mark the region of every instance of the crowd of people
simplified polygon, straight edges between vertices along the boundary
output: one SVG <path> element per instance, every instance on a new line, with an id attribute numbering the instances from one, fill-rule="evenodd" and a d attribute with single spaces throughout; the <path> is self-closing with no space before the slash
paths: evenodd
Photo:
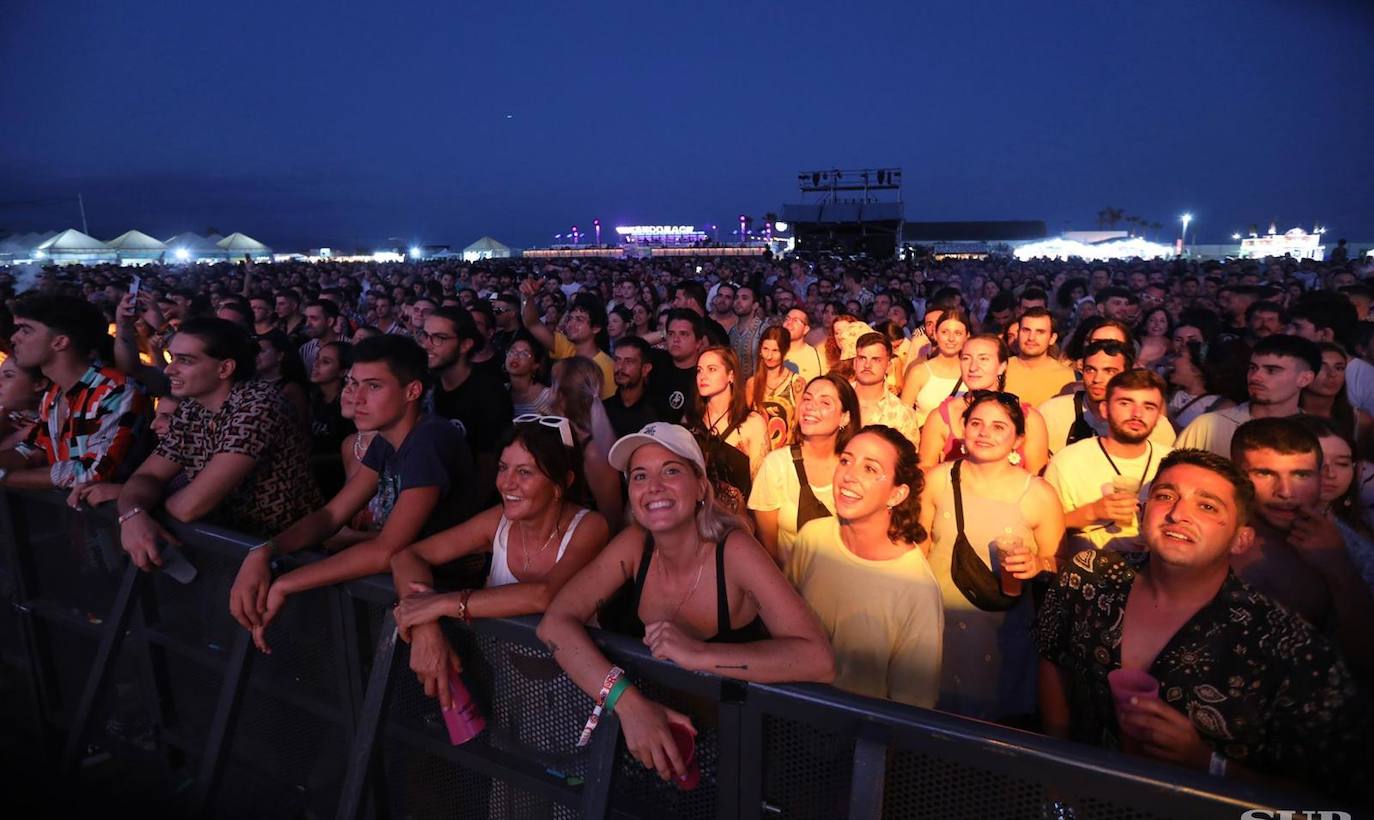
<path id="1" fill-rule="evenodd" d="M 225 606 L 263 652 L 291 595 L 368 575 L 390 573 L 398 599 L 394 615 L 417 679 L 444 706 L 461 659 L 440 628 L 444 621 L 539 614 L 538 634 L 565 675 L 620 720 L 632 755 L 667 779 L 686 772 L 672 726 L 692 731 L 690 718 L 649 698 L 599 651 L 588 624 L 640 637 L 655 657 L 695 670 L 753 682 L 811 682 L 1117 749 L 1228 778 L 1258 779 L 1360 800 L 1370 797 L 1374 643 L 1364 630 L 1374 591 L 1374 265 L 1284 260 L 1208 262 L 819 261 L 764 258 L 220 265 L 170 269 L 52 268 L 24 294 L 0 271 L 6 360 L 0 366 L 0 485 L 68 491 L 72 506 L 115 504 L 123 549 L 140 569 L 158 568 L 174 538 L 158 517 L 222 524 L 261 539 L 244 559 Z M 276 557 L 319 548 L 323 557 L 282 570 Z M 1153 682 L 1128 696 L 1117 687 L 1123 671 Z"/>

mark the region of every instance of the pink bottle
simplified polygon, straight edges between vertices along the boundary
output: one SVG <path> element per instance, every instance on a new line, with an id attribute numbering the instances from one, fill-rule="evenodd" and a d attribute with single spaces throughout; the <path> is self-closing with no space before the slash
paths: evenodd
<path id="1" fill-rule="evenodd" d="M 480 712 L 470 693 L 462 681 L 460 673 L 450 669 L 448 684 L 451 701 L 451 706 L 441 710 L 451 743 L 456 746 L 465 743 L 477 736 L 485 729 L 485 718 Z"/>

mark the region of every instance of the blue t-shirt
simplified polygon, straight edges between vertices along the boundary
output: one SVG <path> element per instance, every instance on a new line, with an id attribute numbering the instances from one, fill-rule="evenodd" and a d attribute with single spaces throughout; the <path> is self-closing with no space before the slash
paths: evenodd
<path id="1" fill-rule="evenodd" d="M 402 491 L 415 488 L 438 487 L 440 498 L 421 532 L 421 538 L 463 522 L 474 512 L 473 503 L 477 496 L 472 458 L 462 431 L 445 419 L 427 413 L 419 419 L 398 449 L 381 436 L 375 437 L 363 457 L 362 465 L 380 474 L 377 492 L 371 505 L 374 529 L 381 530 Z"/>

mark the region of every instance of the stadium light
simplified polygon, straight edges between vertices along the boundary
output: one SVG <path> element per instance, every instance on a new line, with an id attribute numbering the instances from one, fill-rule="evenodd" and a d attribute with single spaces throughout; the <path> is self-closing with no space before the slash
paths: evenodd
<path id="1" fill-rule="evenodd" d="M 175 258 L 180 261 L 188 261 L 190 258 L 190 254 L 188 250 L 184 248 L 177 248 L 174 252 Z"/>
<path id="2" fill-rule="evenodd" d="M 419 259 L 422 255 L 422 251 L 420 247 L 416 246 L 412 246 L 409 250 L 410 257 L 413 259 Z"/>

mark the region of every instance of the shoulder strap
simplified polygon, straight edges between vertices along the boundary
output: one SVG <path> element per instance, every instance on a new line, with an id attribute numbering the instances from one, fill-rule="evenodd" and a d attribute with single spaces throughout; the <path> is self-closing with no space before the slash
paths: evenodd
<path id="1" fill-rule="evenodd" d="M 951 398 L 957 395 L 961 386 L 963 385 L 962 378 L 962 373 L 957 377 L 949 396 Z M 945 419 L 948 423 L 948 418 Z"/>
<path id="2" fill-rule="evenodd" d="M 960 469 L 963 459 L 957 459 L 951 466 L 950 476 L 954 500 L 956 519 L 957 534 L 963 537 L 965 530 L 960 477 Z"/>
<path id="3" fill-rule="evenodd" d="M 804 460 L 801 450 L 800 443 L 794 443 L 789 447 L 797 477 L 802 485 L 806 485 L 808 481 L 805 471 Z"/>
<path id="4" fill-rule="evenodd" d="M 730 621 L 724 560 L 727 533 L 716 545 L 717 617 L 718 622 L 717 635 L 727 634 L 730 629 Z"/>
<path id="5" fill-rule="evenodd" d="M 568 528 L 560 542 L 556 560 L 562 556 L 571 540 L 578 526 L 585 516 L 590 511 L 586 508 L 580 508 L 574 515 L 569 524 Z"/>
<path id="6" fill-rule="evenodd" d="M 639 570 L 636 579 L 634 593 L 634 610 L 637 614 L 642 593 L 646 580 L 653 553 L 653 534 L 646 532 L 645 542 L 643 548 Z"/>
<path id="7" fill-rule="evenodd" d="M 1086 390 L 1081 391 L 1076 391 L 1073 395 L 1073 402 L 1075 418 L 1075 423 L 1080 423 L 1084 421 L 1084 399 Z"/>

